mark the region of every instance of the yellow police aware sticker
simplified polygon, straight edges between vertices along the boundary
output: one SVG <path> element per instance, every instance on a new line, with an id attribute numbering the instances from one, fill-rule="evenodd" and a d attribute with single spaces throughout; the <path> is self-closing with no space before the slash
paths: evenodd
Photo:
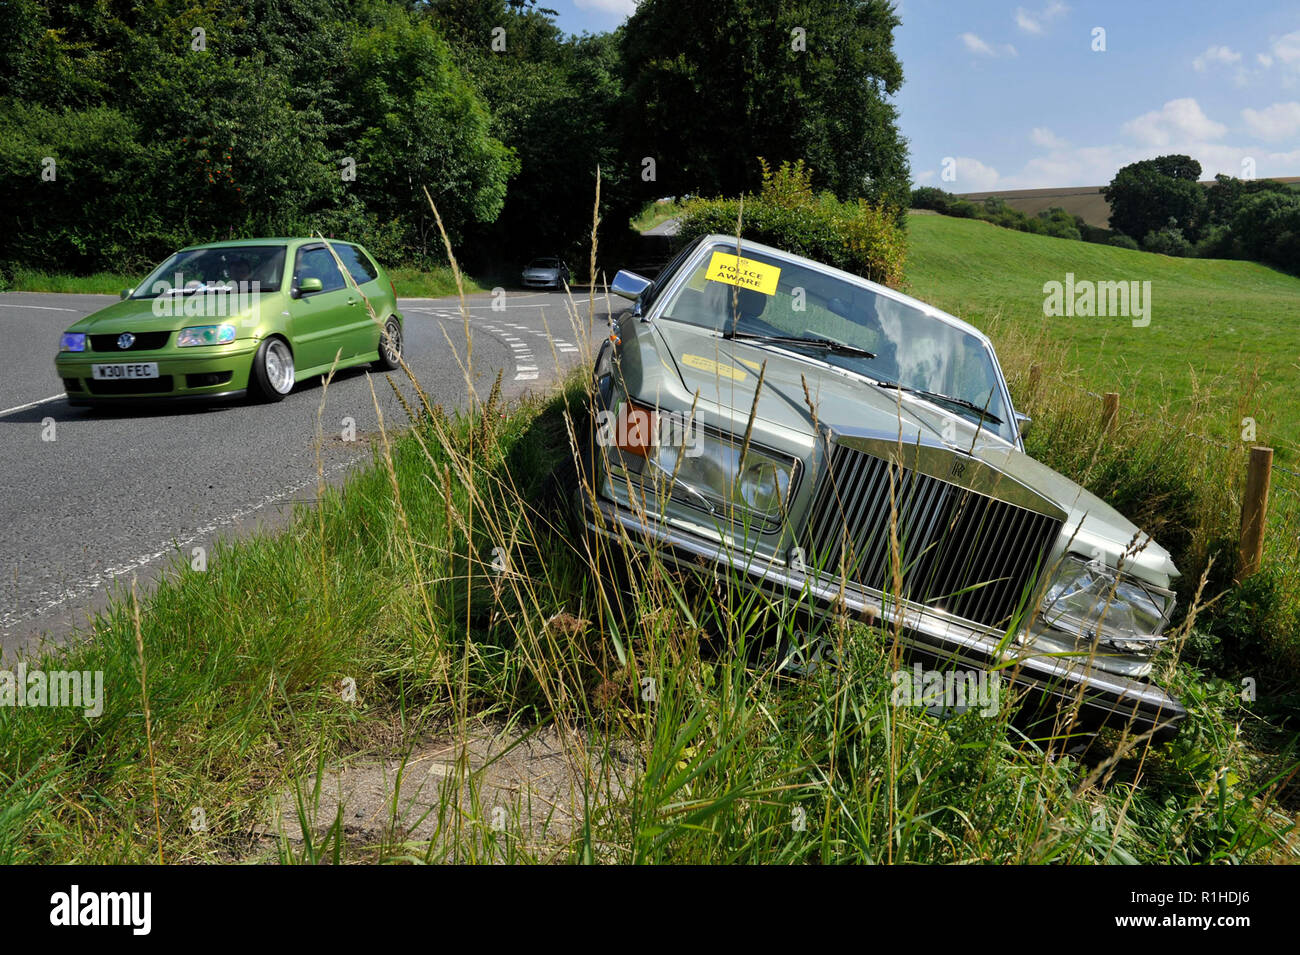
<path id="1" fill-rule="evenodd" d="M 707 272 L 707 279 L 745 288 L 754 289 L 768 295 L 775 295 L 781 270 L 780 267 L 722 252 L 716 250 L 712 255 Z"/>
<path id="2" fill-rule="evenodd" d="M 746 379 L 747 375 L 745 371 L 732 365 L 720 363 L 706 357 L 689 354 L 683 354 L 680 360 L 683 364 L 695 369 L 716 374 L 722 377 L 726 377 L 736 381 L 742 381 Z"/>

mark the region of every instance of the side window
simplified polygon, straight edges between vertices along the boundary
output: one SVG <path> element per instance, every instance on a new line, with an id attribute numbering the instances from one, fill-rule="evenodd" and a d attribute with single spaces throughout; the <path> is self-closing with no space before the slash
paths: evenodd
<path id="1" fill-rule="evenodd" d="M 686 246 L 669 262 L 643 294 L 642 309 L 647 310 L 678 268 L 698 247 L 701 240 L 697 239 Z"/>
<path id="2" fill-rule="evenodd" d="M 358 247 L 344 243 L 333 243 L 333 248 L 358 286 L 374 280 L 378 277 L 378 271 L 367 255 Z"/>
<path id="3" fill-rule="evenodd" d="M 345 287 L 345 281 L 329 251 L 322 246 L 299 249 L 296 260 L 293 281 L 295 289 L 305 278 L 317 278 L 321 280 L 323 291 L 333 291 Z"/>

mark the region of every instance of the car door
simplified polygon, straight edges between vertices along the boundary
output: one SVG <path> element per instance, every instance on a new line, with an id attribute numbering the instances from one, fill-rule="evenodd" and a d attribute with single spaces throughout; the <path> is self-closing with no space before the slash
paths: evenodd
<path id="1" fill-rule="evenodd" d="M 377 352 L 382 326 L 376 319 L 384 319 L 386 310 L 383 302 L 379 300 L 385 291 L 378 281 L 378 269 L 365 252 L 350 243 L 331 241 L 331 245 L 351 276 L 361 294 L 348 317 L 347 326 L 342 330 L 344 358 Z M 366 307 L 365 298 L 369 298 L 377 314 L 373 319 Z"/>
<path id="2" fill-rule="evenodd" d="M 296 253 L 291 286 L 290 326 L 295 354 L 295 365 L 299 372 L 331 364 L 337 352 L 343 347 L 342 360 L 353 354 L 344 346 L 345 331 L 358 307 L 358 297 L 348 286 L 333 257 L 322 242 L 300 246 Z M 323 288 L 317 292 L 300 292 L 303 279 L 318 278 Z"/>

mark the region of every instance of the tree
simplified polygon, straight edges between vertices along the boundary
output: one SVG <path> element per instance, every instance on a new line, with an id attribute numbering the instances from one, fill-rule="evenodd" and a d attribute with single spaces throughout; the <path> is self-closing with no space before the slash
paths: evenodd
<path id="1" fill-rule="evenodd" d="M 1195 240 L 1204 221 L 1207 200 L 1204 188 L 1197 183 L 1202 169 L 1198 162 L 1185 155 L 1170 155 L 1137 162 L 1121 168 L 1103 193 L 1110 206 L 1110 224 L 1112 228 L 1137 239 L 1169 228 L 1171 224 L 1190 240 Z"/>
<path id="2" fill-rule="evenodd" d="M 469 223 L 493 221 L 504 203 L 507 179 L 517 166 L 510 150 L 490 133 L 491 118 L 487 108 L 455 63 L 445 42 L 428 22 L 416 19 L 399 8 L 390 7 L 375 25 L 354 37 L 347 52 L 345 76 L 340 87 L 349 122 L 344 130 L 343 145 L 356 163 L 355 192 L 362 198 L 367 209 L 382 219 L 399 218 L 412 223 L 411 244 L 423 255 L 439 255 L 442 244 L 423 189 L 428 187 L 451 239 L 456 242 Z"/>
<path id="3" fill-rule="evenodd" d="M 1294 192 L 1260 191 L 1242 200 L 1232 222 L 1232 231 L 1246 254 L 1253 259 L 1270 263 L 1293 273 L 1300 273 L 1300 195 Z"/>
<path id="4" fill-rule="evenodd" d="M 759 188 L 756 156 L 776 164 L 805 157 L 819 187 L 829 189 L 843 200 L 865 197 L 905 211 L 909 198 L 906 145 L 897 128 L 897 109 L 889 98 L 902 86 L 902 68 L 893 48 L 893 31 L 900 22 L 888 0 L 809 0 L 796 6 L 772 0 L 722 0 L 704 5 L 688 0 L 643 0 L 624 28 L 622 43 L 627 92 L 626 139 L 634 174 L 649 170 L 646 159 L 654 161 L 654 180 L 642 179 L 643 198 L 671 195 L 736 195 Z"/>
<path id="5" fill-rule="evenodd" d="M 513 270 L 521 260 L 541 254 L 559 254 L 576 261 L 583 258 L 589 242 L 597 165 L 601 168 L 602 245 L 629 216 L 633 202 L 619 167 L 619 145 L 616 132 L 622 93 L 622 72 L 617 39 L 611 34 L 565 38 L 544 10 L 498 0 L 444 0 L 433 7 L 433 20 L 453 40 L 453 54 L 493 113 L 492 132 L 514 151 L 519 169 L 509 182 L 502 214 L 492 223 L 469 230 L 464 257 L 479 268 Z M 492 44 L 492 28 L 500 27 L 499 44 Z"/>

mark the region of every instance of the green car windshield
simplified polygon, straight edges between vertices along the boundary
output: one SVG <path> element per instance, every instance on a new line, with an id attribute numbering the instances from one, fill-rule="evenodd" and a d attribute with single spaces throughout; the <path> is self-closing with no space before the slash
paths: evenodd
<path id="1" fill-rule="evenodd" d="M 866 375 L 876 381 L 967 402 L 998 420 L 984 419 L 985 428 L 1010 441 L 1016 440 L 1001 388 L 1001 373 L 982 339 L 906 303 L 808 267 L 765 253 L 743 249 L 738 263 L 735 248 L 714 245 L 665 304 L 659 317 L 742 337 L 771 336 L 818 339 L 852 347 L 845 349 L 809 348 L 787 342 L 773 345 Z M 977 422 L 981 411 L 936 401 L 945 409 Z"/>
<path id="2" fill-rule="evenodd" d="M 170 293 L 176 289 L 192 289 L 234 286 L 238 289 L 250 291 L 254 288 L 261 292 L 279 292 L 283 276 L 286 248 L 282 245 L 252 245 L 246 246 L 203 248 L 178 252 L 169 258 L 144 280 L 133 293 L 132 298 L 147 299 Z"/>

